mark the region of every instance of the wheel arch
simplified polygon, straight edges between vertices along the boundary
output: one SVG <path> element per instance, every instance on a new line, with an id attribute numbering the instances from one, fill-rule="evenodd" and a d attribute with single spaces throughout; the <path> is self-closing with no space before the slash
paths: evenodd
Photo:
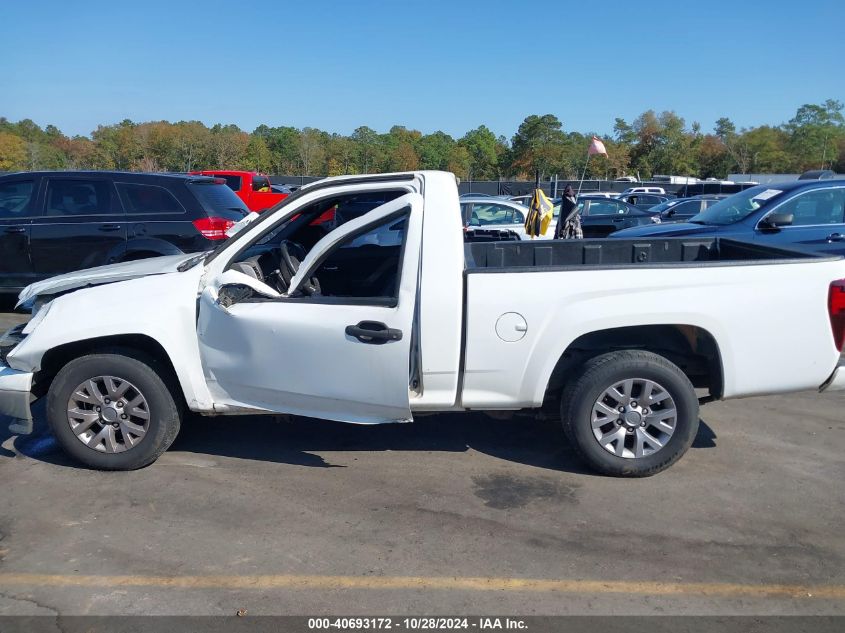
<path id="1" fill-rule="evenodd" d="M 609 328 L 582 334 L 572 341 L 560 355 L 545 384 L 544 409 L 547 404 L 555 406 L 564 385 L 571 380 L 574 372 L 587 361 L 597 356 L 608 352 L 628 349 L 649 351 L 668 359 L 680 368 L 695 387 L 708 389 L 711 399 L 720 399 L 724 392 L 725 376 L 722 352 L 715 336 L 707 328 L 689 324 L 654 324 Z"/>
<path id="2" fill-rule="evenodd" d="M 39 370 L 35 373 L 33 391 L 35 395 L 40 396 L 46 393 L 56 374 L 69 362 L 84 355 L 100 353 L 123 353 L 130 356 L 134 353 L 148 357 L 159 364 L 174 384 L 179 385 L 178 393 L 174 393 L 174 397 L 181 399 L 183 406 L 186 402 L 186 386 L 165 348 L 153 338 L 144 334 L 122 334 L 90 338 L 61 344 L 46 351 L 41 358 Z"/>

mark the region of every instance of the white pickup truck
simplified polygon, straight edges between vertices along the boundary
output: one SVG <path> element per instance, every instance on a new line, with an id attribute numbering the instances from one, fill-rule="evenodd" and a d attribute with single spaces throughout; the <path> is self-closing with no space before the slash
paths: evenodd
<path id="1" fill-rule="evenodd" d="M 570 441 L 593 468 L 611 475 L 644 476 L 666 469 L 686 451 L 696 435 L 700 401 L 817 389 L 845 389 L 845 260 L 717 239 L 594 240 L 464 243 L 455 177 L 442 171 L 413 173 L 332 178 L 305 187 L 239 230 L 210 254 L 160 258 L 87 270 L 34 284 L 23 291 L 20 302 L 34 311 L 30 322 L 7 333 L 0 344 L 0 413 L 31 422 L 31 399 L 46 396 L 48 422 L 64 450 L 89 466 L 104 469 L 136 469 L 152 462 L 175 440 L 185 408 L 204 415 L 283 413 L 356 423 L 404 422 L 427 412 L 535 410 L 559 415 Z"/>

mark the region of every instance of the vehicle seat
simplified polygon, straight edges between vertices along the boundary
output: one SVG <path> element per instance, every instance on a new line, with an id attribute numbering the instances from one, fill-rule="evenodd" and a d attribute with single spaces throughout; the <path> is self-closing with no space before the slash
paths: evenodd
<path id="1" fill-rule="evenodd" d="M 820 224 L 834 224 L 843 222 L 843 210 L 841 206 L 835 204 L 833 200 L 824 200 L 818 203 L 815 210 L 815 223 Z"/>
<path id="2" fill-rule="evenodd" d="M 96 205 L 92 204 L 90 195 L 90 191 L 87 187 L 79 186 L 75 186 L 67 190 L 64 194 L 62 200 L 62 209 L 69 214 L 82 215 L 80 214 L 92 213 L 96 211 Z"/>

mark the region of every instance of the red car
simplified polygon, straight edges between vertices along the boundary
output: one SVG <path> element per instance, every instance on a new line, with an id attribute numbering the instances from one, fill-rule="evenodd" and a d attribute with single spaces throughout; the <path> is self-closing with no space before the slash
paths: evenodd
<path id="1" fill-rule="evenodd" d="M 271 207 L 288 196 L 289 194 L 272 192 L 269 178 L 256 172 L 220 170 L 204 170 L 189 172 L 193 175 L 205 175 L 224 179 L 228 185 L 245 204 L 250 211 L 261 212 Z"/>

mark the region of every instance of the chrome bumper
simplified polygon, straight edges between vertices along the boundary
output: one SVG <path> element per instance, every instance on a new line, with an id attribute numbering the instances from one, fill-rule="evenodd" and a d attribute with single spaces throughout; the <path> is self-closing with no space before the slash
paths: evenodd
<path id="1" fill-rule="evenodd" d="M 0 415 L 4 415 L 23 422 L 27 425 L 31 425 L 32 417 L 30 406 L 33 374 L 12 369 L 4 364 L 0 364 Z"/>
<path id="2" fill-rule="evenodd" d="M 845 390 L 845 353 L 843 353 L 838 365 L 830 377 L 819 389 L 820 392 L 829 391 L 840 391 Z"/>

